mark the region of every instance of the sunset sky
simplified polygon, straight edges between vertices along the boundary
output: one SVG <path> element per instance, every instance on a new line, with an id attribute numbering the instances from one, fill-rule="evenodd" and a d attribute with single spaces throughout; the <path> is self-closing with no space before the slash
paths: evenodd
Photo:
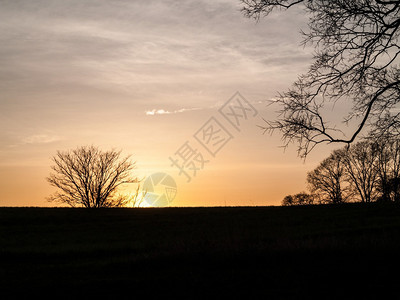
<path id="1" fill-rule="evenodd" d="M 304 161 L 297 157 L 295 144 L 283 151 L 279 134 L 265 135 L 257 125 L 264 125 L 263 119 L 274 119 L 276 107 L 267 106 L 267 101 L 289 88 L 301 73 L 306 72 L 312 59 L 312 48 L 301 46 L 300 28 L 306 29 L 307 16 L 300 10 L 277 12 L 257 22 L 242 16 L 240 2 L 235 0 L 167 1 L 83 0 L 2 0 L 0 7 L 0 206 L 50 206 L 45 198 L 55 190 L 44 180 L 50 171 L 51 157 L 59 150 L 68 150 L 84 145 L 95 145 L 104 150 L 122 149 L 123 155 L 131 155 L 137 166 L 135 175 L 144 178 L 156 172 L 166 172 L 174 178 L 178 187 L 178 194 L 171 206 L 279 205 L 284 196 L 306 190 L 306 172 L 313 169 L 329 152 L 332 147 L 321 146 Z M 230 133 L 231 139 L 213 156 L 196 140 L 195 135 L 213 116 Z M 209 162 L 188 181 L 183 174 L 179 175 L 179 169 L 171 165 L 171 159 L 186 141 Z M 237 91 L 256 110 L 236 128 L 218 111 Z"/>

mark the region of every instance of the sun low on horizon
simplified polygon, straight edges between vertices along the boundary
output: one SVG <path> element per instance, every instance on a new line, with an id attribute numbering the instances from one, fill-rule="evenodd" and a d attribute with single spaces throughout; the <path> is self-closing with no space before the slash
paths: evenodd
<path id="1" fill-rule="evenodd" d="M 146 189 L 140 207 L 165 206 L 252 206 L 279 205 L 285 195 L 306 189 L 305 176 L 333 148 L 322 146 L 304 161 L 297 156 L 295 145 L 282 149 L 281 136 L 263 134 L 262 125 L 275 115 L 275 109 L 267 104 L 281 91 L 288 89 L 298 75 L 307 70 L 312 58 L 312 49 L 303 49 L 298 29 L 305 26 L 307 20 L 301 10 L 294 9 L 285 13 L 291 15 L 282 20 L 279 11 L 268 19 L 256 21 L 243 16 L 240 1 L 217 0 L 185 1 L 78 1 L 44 0 L 40 1 L 6 1 L 1 4 L 0 15 L 0 136 L 0 206 L 55 206 L 47 198 L 55 189 L 46 182 L 55 153 L 93 144 L 103 150 L 117 149 L 124 156 L 130 155 L 136 166 L 132 173 Z M 122 193 L 133 194 L 138 186 L 126 184 L 122 188 Z M 163 198 L 150 189 L 160 190 L 159 183 L 165 191 Z"/>

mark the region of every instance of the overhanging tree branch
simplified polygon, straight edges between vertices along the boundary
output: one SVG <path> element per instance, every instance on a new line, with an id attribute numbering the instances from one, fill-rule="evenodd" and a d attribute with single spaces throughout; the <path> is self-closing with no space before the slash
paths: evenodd
<path id="1" fill-rule="evenodd" d="M 400 71 L 399 66 L 400 48 L 399 43 L 400 21 L 400 1 L 379 1 L 363 0 L 347 1 L 333 0 L 329 1 L 315 0 L 294 1 L 282 0 L 243 0 L 245 16 L 257 18 L 270 14 L 275 9 L 286 9 L 302 5 L 310 16 L 309 31 L 304 33 L 303 45 L 313 45 L 315 49 L 314 62 L 307 73 L 299 77 L 290 90 L 280 95 L 275 103 L 281 106 L 277 120 L 267 122 L 263 129 L 267 131 L 280 130 L 286 147 L 291 142 L 297 143 L 299 156 L 305 157 L 319 143 L 353 143 L 363 131 L 369 130 L 367 137 L 376 138 L 380 132 L 396 133 L 400 132 L 400 122 L 398 118 L 397 107 L 400 103 Z M 342 119 L 347 125 L 352 120 L 360 119 L 353 132 L 347 137 L 336 125 L 328 126 L 328 119 L 321 111 L 326 103 L 350 102 L 354 105 Z"/>

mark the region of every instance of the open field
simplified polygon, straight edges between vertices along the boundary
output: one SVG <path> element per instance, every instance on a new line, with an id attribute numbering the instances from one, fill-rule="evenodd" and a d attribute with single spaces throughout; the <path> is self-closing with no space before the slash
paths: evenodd
<path id="1" fill-rule="evenodd" d="M 157 209 L 90 209 L 46 208 L 0 208 L 0 289 L 3 296 L 13 297 L 21 293 L 33 295 L 51 293 L 56 298 L 80 293 L 127 298 L 175 295 L 180 295 L 187 299 L 215 296 L 249 299 L 256 295 L 263 295 L 265 299 L 276 298 L 282 299 L 304 297 L 315 295 L 322 299 L 356 295 L 381 296 L 383 292 L 398 286 L 400 238 L 400 205 L 348 204 L 339 206 L 282 207 L 167 208 Z"/>

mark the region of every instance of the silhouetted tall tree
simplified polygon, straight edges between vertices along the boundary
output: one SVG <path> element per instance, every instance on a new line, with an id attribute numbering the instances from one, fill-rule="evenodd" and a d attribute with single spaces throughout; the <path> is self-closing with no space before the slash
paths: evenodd
<path id="1" fill-rule="evenodd" d="M 289 91 L 282 93 L 276 101 L 281 107 L 280 116 L 277 120 L 268 122 L 264 129 L 268 131 L 280 130 L 287 145 L 291 142 L 297 142 L 299 155 L 305 157 L 317 144 L 337 142 L 351 144 L 366 126 L 369 131 L 369 136 L 376 140 L 383 135 L 398 135 L 400 131 L 400 114 L 396 108 L 400 101 L 400 70 L 399 65 L 400 47 L 399 43 L 400 23 L 400 1 L 380 0 L 355 0 L 349 1 L 333 0 L 242 0 L 244 14 L 249 17 L 259 18 L 267 15 L 277 9 L 288 9 L 292 7 L 302 5 L 309 16 L 309 29 L 304 35 L 303 43 L 315 45 L 314 62 L 307 73 L 300 76 Z M 336 103 L 340 101 L 351 102 L 352 109 L 342 116 L 345 122 L 354 121 L 356 126 L 353 132 L 348 136 L 337 129 L 338 127 L 328 122 L 323 114 L 324 105 Z"/>
<path id="2" fill-rule="evenodd" d="M 343 151 L 343 159 L 345 170 L 346 168 L 347 179 L 354 191 L 354 193 L 360 197 L 361 202 L 371 202 L 376 200 L 378 196 L 377 190 L 376 189 L 377 185 L 378 171 L 376 166 L 379 153 L 379 148 L 377 144 L 365 141 L 359 142 L 351 146 L 347 151 Z"/>
<path id="3" fill-rule="evenodd" d="M 87 147 L 80 147 L 74 150 L 64 152 L 58 151 L 56 156 L 53 157 L 54 165 L 51 167 L 53 171 L 47 179 L 50 184 L 59 189 L 56 193 L 49 197 L 48 201 L 54 201 L 67 204 L 73 207 L 80 206 L 89 208 L 112 207 L 122 206 L 127 203 L 124 197 L 116 195 L 118 188 L 123 184 L 137 182 L 137 179 L 131 177 L 131 172 L 134 168 L 134 163 L 130 162 L 130 157 L 120 158 L 121 151 L 102 151 L 92 145 Z"/>
<path id="4" fill-rule="evenodd" d="M 378 184 L 377 189 L 380 194 L 379 200 L 384 201 L 399 201 L 400 199 L 399 182 L 400 184 L 400 140 L 388 140 L 386 139 L 379 142 L 378 147 L 377 171 L 378 175 L 377 182 Z"/>
<path id="5" fill-rule="evenodd" d="M 351 195 L 349 185 L 346 181 L 346 170 L 343 161 L 343 151 L 335 150 L 329 157 L 325 159 L 312 171 L 308 173 L 307 180 L 311 193 L 317 197 L 320 203 L 329 203 L 336 204 L 346 202 Z"/>
<path id="6" fill-rule="evenodd" d="M 390 150 L 387 144 L 382 142 L 378 144 L 378 151 L 376 167 L 377 167 L 377 189 L 380 194 L 378 199 L 381 201 L 390 201 L 391 195 L 391 179 L 390 164 L 392 159 L 391 155 Z"/>

